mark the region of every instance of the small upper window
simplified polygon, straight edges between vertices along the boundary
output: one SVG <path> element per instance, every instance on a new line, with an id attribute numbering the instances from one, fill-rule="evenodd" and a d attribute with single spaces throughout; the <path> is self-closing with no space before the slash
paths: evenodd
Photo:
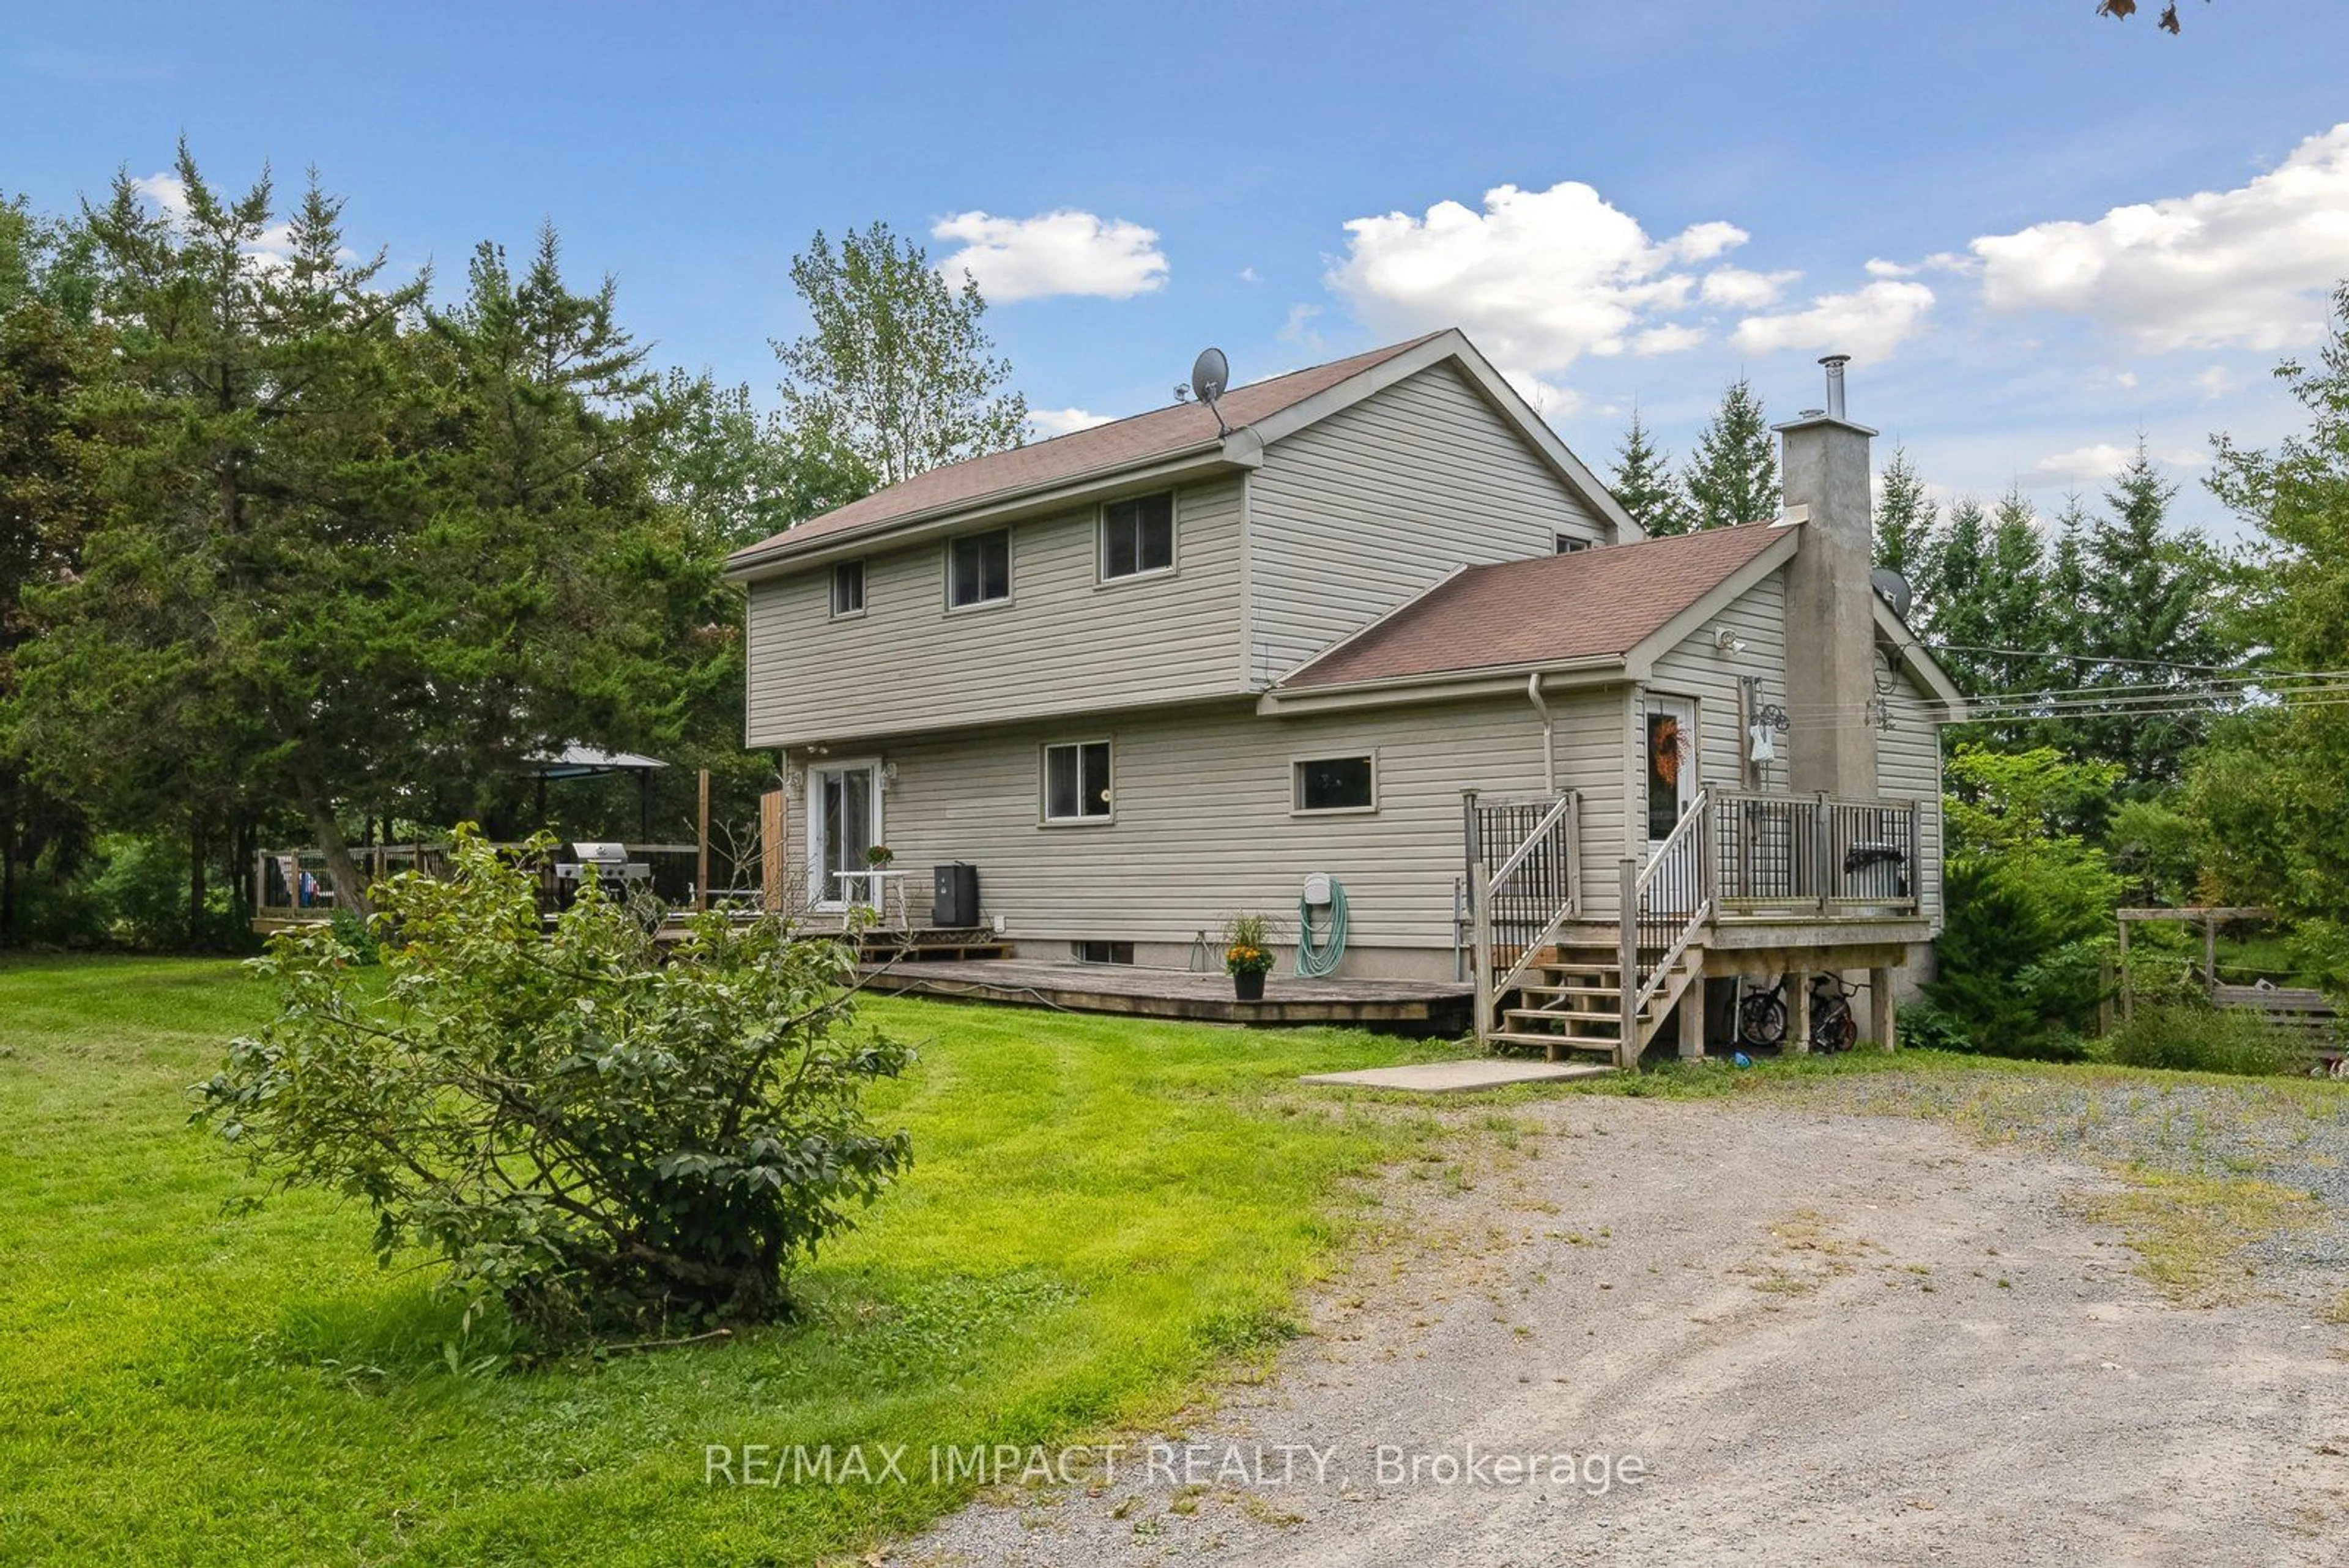
<path id="1" fill-rule="evenodd" d="M 1591 541 L 1565 534 L 1556 534 L 1554 537 L 1555 553 L 1561 555 L 1578 552 L 1589 547 Z"/>
<path id="2" fill-rule="evenodd" d="M 1304 761 L 1294 763 L 1293 808 L 1300 812 L 1366 811 L 1375 808 L 1373 757 L 1366 755 Z"/>
<path id="3" fill-rule="evenodd" d="M 962 607 L 1009 599 L 1010 594 L 1010 533 L 1005 529 L 958 537 L 950 542 L 948 556 L 948 600 L 950 607 Z"/>
<path id="4" fill-rule="evenodd" d="M 1107 504 L 1102 511 L 1101 577 L 1105 580 L 1170 570 L 1174 563 L 1174 497 L 1169 492 Z"/>
<path id="5" fill-rule="evenodd" d="M 1045 749 L 1044 817 L 1047 822 L 1076 822 L 1109 819 L 1112 809 L 1110 743 L 1102 742 L 1048 745 Z"/>
<path id="6" fill-rule="evenodd" d="M 837 563 L 832 571 L 831 612 L 834 618 L 862 616 L 865 607 L 864 564 L 861 560 Z"/>

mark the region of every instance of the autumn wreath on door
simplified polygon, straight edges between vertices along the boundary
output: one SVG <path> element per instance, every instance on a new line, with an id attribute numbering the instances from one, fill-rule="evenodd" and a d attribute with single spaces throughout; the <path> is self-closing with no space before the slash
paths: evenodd
<path id="1" fill-rule="evenodd" d="M 1680 720 L 1674 716 L 1659 716 L 1651 726 L 1651 765 L 1655 777 L 1666 784 L 1677 788 L 1682 761 L 1682 742 Z"/>

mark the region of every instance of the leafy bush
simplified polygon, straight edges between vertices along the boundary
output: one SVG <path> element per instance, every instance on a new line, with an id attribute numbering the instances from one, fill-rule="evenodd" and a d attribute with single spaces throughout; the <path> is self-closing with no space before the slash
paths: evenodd
<path id="1" fill-rule="evenodd" d="M 1919 1000 L 1899 1010 L 1896 1036 L 1902 1048 L 1971 1052 L 1975 1049 L 1972 1039 L 1961 1023 L 1928 1000 Z"/>
<path id="2" fill-rule="evenodd" d="M 2302 1051 L 2254 1012 L 2240 1009 L 2220 1010 L 2178 1002 L 2136 1007 L 2132 1018 L 2114 1033 L 2109 1041 L 2110 1059 L 2122 1065 L 2254 1075 L 2292 1072 L 2302 1064 Z"/>
<path id="3" fill-rule="evenodd" d="M 542 1334 L 768 1317 L 790 1311 L 786 1275 L 910 1164 L 907 1136 L 874 1133 L 860 1106 L 865 1085 L 903 1070 L 909 1053 L 872 1033 L 852 1040 L 854 956 L 843 943 L 794 940 L 776 918 L 735 926 L 716 911 L 698 917 L 667 962 L 644 925 L 594 887 L 543 930 L 531 868 L 502 857 L 469 827 L 459 831 L 450 880 L 401 874 L 380 888 L 373 930 L 385 940 L 380 971 L 362 970 L 344 936 L 331 926 L 283 933 L 254 965 L 281 986 L 279 1015 L 257 1035 L 233 1042 L 223 1071 L 197 1088 L 198 1113 L 275 1187 L 316 1186 L 363 1198 L 375 1212 L 380 1257 L 414 1244 L 438 1251 L 460 1288 L 502 1294 L 517 1321 Z"/>

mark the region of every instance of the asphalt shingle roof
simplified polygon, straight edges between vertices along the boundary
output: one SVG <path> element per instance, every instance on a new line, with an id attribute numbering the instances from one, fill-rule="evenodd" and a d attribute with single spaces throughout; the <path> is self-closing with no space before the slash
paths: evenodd
<path id="1" fill-rule="evenodd" d="M 1797 527 L 1754 524 L 1464 569 L 1281 680 L 1283 689 L 1305 689 L 1496 668 L 1519 668 L 1625 655 Z"/>
<path id="2" fill-rule="evenodd" d="M 1207 445 L 1218 440 L 1215 414 L 1197 403 L 1180 403 L 1052 439 L 926 471 L 733 554 L 737 563 L 774 558 L 924 514 L 1005 498 L 1095 474 L 1143 464 Z M 1220 402 L 1225 421 L 1235 429 L 1267 418 L 1441 335 L 1431 335 L 1231 389 Z"/>

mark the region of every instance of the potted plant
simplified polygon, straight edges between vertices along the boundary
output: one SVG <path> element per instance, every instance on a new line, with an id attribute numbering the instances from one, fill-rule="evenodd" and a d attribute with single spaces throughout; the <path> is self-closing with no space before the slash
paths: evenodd
<path id="1" fill-rule="evenodd" d="M 894 852 L 888 846 L 876 844 L 868 847 L 864 856 L 866 867 L 870 870 L 880 870 L 888 868 L 894 861 Z"/>
<path id="2" fill-rule="evenodd" d="M 1233 981 L 1236 999 L 1245 1002 L 1259 1002 L 1264 995 L 1265 978 L 1274 962 L 1269 945 L 1273 936 L 1270 918 L 1258 914 L 1233 915 L 1225 927 L 1225 965 Z"/>

